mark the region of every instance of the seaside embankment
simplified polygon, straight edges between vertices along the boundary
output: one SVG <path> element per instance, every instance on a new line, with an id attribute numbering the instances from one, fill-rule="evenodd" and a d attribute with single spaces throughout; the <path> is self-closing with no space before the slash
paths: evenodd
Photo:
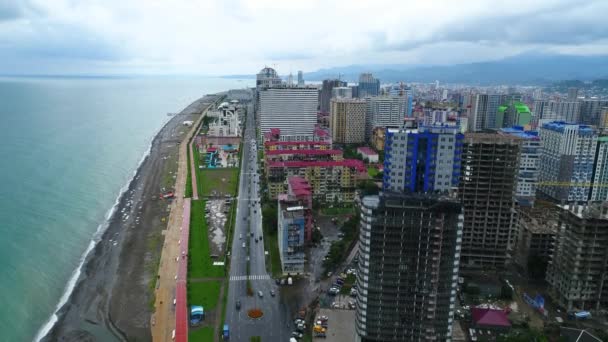
<path id="1" fill-rule="evenodd" d="M 153 310 L 153 295 L 156 284 L 156 274 L 164 238 L 161 232 L 166 228 L 170 205 L 167 200 L 161 199 L 160 195 L 163 190 L 170 190 L 175 181 L 174 176 L 177 170 L 178 148 L 190 127 L 183 126 L 183 121 L 195 121 L 206 106 L 204 98 L 196 101 L 174 117 L 161 129 L 152 142 L 149 154 L 141 164 L 127 189 L 120 198 L 106 229 L 93 249 L 86 258 L 77 283 L 64 306 L 57 313 L 57 321 L 42 341 L 148 341 L 152 339 L 150 331 L 150 317 Z"/>

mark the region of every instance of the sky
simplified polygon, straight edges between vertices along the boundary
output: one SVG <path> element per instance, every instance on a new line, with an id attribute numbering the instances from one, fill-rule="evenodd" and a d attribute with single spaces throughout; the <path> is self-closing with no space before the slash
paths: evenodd
<path id="1" fill-rule="evenodd" d="M 253 74 L 266 65 L 274 66 L 282 75 L 299 70 L 310 71 L 337 66 L 368 64 L 447 65 L 500 59 L 524 53 L 539 53 L 581 55 L 608 55 L 608 0 L 405 0 L 397 1 L 375 0 L 309 0 L 303 1 L 273 0 L 0 0 L 0 74 L 109 75 L 134 74 L 176 74 L 209 75 Z"/>

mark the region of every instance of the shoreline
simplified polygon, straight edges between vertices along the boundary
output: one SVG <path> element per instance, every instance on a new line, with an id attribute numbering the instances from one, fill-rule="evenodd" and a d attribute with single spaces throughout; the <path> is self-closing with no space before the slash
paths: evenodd
<path id="1" fill-rule="evenodd" d="M 129 179 L 125 185 L 121 187 L 112 207 L 108 210 L 104 216 L 104 222 L 99 224 L 97 229 L 90 240 L 87 248 L 80 257 L 80 261 L 77 267 L 72 273 L 54 310 L 35 335 L 34 341 L 39 341 L 45 338 L 52 330 L 59 320 L 61 311 L 68 302 L 80 280 L 83 269 L 88 261 L 90 254 L 101 240 L 109 227 L 110 223 L 119 207 L 123 197 L 131 187 L 132 183 L 137 179 L 141 168 L 151 153 L 154 141 L 159 134 L 170 122 L 172 118 L 167 118 L 158 131 L 154 133 L 153 137 L 148 145 L 148 149 L 143 154 L 137 166 L 133 172 L 133 176 Z"/>
<path id="2" fill-rule="evenodd" d="M 147 302 L 140 302 L 142 296 L 153 295 L 153 289 L 148 291 L 144 266 L 150 258 L 159 257 L 160 250 L 151 252 L 146 244 L 151 235 L 156 238 L 162 227 L 161 220 L 156 220 L 165 201 L 158 199 L 158 187 L 168 163 L 175 161 L 177 147 L 184 135 L 175 136 L 177 131 L 184 130 L 180 123 L 197 114 L 197 110 L 203 102 L 204 97 L 198 99 L 174 116 L 169 118 L 155 134 L 129 182 L 122 187 L 113 206 L 107 212 L 105 221 L 99 225 L 82 257 L 79 265 L 74 271 L 68 282 L 55 310 L 37 332 L 35 340 L 47 341 L 51 340 L 78 341 L 84 339 L 96 341 L 125 340 L 132 338 L 143 339 L 150 336 L 148 319 L 153 309 L 148 307 Z M 121 315 L 122 308 L 117 312 L 112 308 L 123 301 L 132 302 L 140 306 L 125 310 L 125 315 L 138 322 L 132 322 Z M 124 270 L 139 268 L 135 275 Z M 146 316 L 146 322 L 141 322 L 141 316 Z M 133 284 L 125 289 L 124 284 Z M 136 291 L 142 294 L 137 296 Z"/>

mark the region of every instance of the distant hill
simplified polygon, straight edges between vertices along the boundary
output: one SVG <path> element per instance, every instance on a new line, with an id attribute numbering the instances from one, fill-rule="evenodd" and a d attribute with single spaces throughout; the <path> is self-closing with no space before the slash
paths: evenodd
<path id="1" fill-rule="evenodd" d="M 483 62 L 445 66 L 376 65 L 355 65 L 323 69 L 313 72 L 304 72 L 305 80 L 318 81 L 329 78 L 336 78 L 340 73 L 341 79 L 356 83 L 361 72 L 371 72 L 384 83 L 404 81 L 405 82 L 432 82 L 436 80 L 447 83 L 460 83 L 484 85 L 499 84 L 521 84 L 548 85 L 556 81 L 565 80 L 578 80 L 585 81 L 608 78 L 608 56 L 578 56 L 535 54 L 526 54 L 495 61 Z M 251 78 L 255 75 L 231 75 L 230 78 Z"/>
<path id="2" fill-rule="evenodd" d="M 320 80 L 341 74 L 343 79 L 353 82 L 357 81 L 360 72 L 372 72 L 384 83 L 403 81 L 408 82 L 432 82 L 436 80 L 448 83 L 461 83 L 487 85 L 492 84 L 548 84 L 560 80 L 592 80 L 604 78 L 608 78 L 608 56 L 588 56 L 544 55 L 533 55 L 527 54 L 494 61 L 446 66 L 432 66 L 414 67 L 405 65 L 399 66 L 358 65 L 320 70 L 315 72 L 305 74 L 305 80 Z"/>

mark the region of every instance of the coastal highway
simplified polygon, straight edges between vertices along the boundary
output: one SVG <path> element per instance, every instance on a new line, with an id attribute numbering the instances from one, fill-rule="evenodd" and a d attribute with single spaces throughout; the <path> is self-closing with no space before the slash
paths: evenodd
<path id="1" fill-rule="evenodd" d="M 248 112 L 246 129 L 243 137 L 244 141 L 243 148 L 236 224 L 231 255 L 230 280 L 226 313 L 226 322 L 230 328 L 230 339 L 236 341 L 249 341 L 251 336 L 260 336 L 263 341 L 289 341 L 293 330 L 292 319 L 292 314 L 281 300 L 280 290 L 266 271 L 264 241 L 259 239 L 263 234 L 260 201 L 259 176 L 255 140 L 256 127 L 253 113 Z M 263 312 L 263 317 L 254 320 L 248 317 L 247 311 L 252 308 L 260 308 Z M 250 266 L 250 281 L 254 292 L 254 296 L 247 296 L 247 262 Z M 240 310 L 236 308 L 236 301 L 242 302 Z M 258 291 L 262 291 L 263 297 L 258 296 Z M 271 290 L 275 292 L 276 296 L 271 296 Z"/>

